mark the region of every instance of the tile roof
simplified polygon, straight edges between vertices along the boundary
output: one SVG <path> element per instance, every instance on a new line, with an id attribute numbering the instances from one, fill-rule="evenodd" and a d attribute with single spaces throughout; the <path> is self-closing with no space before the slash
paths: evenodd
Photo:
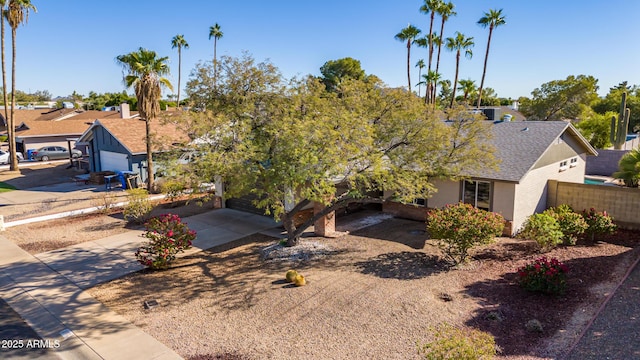
<path id="1" fill-rule="evenodd" d="M 146 153 L 145 135 L 146 131 L 145 126 L 145 121 L 138 118 L 128 119 L 113 118 L 109 119 L 100 118 L 94 126 L 102 126 L 133 154 Z M 151 131 L 156 141 L 154 145 L 154 151 L 159 151 L 167 149 L 174 143 L 187 142 L 189 139 L 186 133 L 178 128 L 175 124 L 162 122 L 156 120 L 151 123 Z"/>
<path id="2" fill-rule="evenodd" d="M 518 182 L 523 178 L 547 150 L 563 133 L 568 132 L 582 144 L 588 154 L 594 155 L 598 154 L 570 123 L 562 121 L 514 121 L 494 123 L 492 128 L 493 136 L 492 142 L 496 150 L 495 155 L 500 162 L 498 171 L 485 169 L 465 175 L 473 177 Z"/>

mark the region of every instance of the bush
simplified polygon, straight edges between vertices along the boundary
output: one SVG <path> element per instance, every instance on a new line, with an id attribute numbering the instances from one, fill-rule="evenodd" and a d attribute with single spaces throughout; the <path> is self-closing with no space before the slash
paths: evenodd
<path id="1" fill-rule="evenodd" d="M 124 219 L 130 222 L 139 223 L 145 222 L 153 208 L 153 204 L 148 200 L 148 192 L 144 189 L 139 188 L 135 189 L 131 189 L 127 190 L 128 196 L 128 204 L 125 205 L 123 213 Z"/>
<path id="2" fill-rule="evenodd" d="M 572 208 L 568 205 L 564 204 L 555 208 L 551 208 L 545 211 L 544 213 L 551 215 L 557 222 L 563 235 L 563 242 L 567 245 L 575 245 L 579 236 L 585 232 L 589 226 L 581 214 L 574 212 Z"/>
<path id="3" fill-rule="evenodd" d="M 97 209 L 103 214 L 107 214 L 110 212 L 117 202 L 117 196 L 112 192 L 101 192 L 93 198 L 92 202 Z"/>
<path id="4" fill-rule="evenodd" d="M 459 203 L 455 205 L 448 205 L 442 209 L 437 209 L 429 211 L 427 229 L 431 238 L 439 240 L 439 245 L 449 260 L 451 260 L 455 265 L 466 261 L 468 257 L 468 251 L 473 247 L 478 245 L 490 243 L 494 238 L 502 233 L 504 226 L 504 219 L 501 215 L 475 208 L 469 204 Z"/>
<path id="5" fill-rule="evenodd" d="M 582 215 L 588 226 L 585 233 L 590 236 L 591 240 L 595 240 L 595 234 L 612 234 L 616 232 L 617 226 L 613 223 L 613 219 L 608 215 L 606 211 L 601 212 L 597 212 L 593 207 L 588 210 L 590 211 L 584 210 Z"/>
<path id="6" fill-rule="evenodd" d="M 175 258 L 177 254 L 190 248 L 196 236 L 195 231 L 189 229 L 185 223 L 182 223 L 179 216 L 171 214 L 164 214 L 157 217 L 152 218 L 145 224 L 146 232 L 142 235 L 149 240 L 136 251 L 135 255 L 139 263 L 151 269 L 166 269 Z"/>
<path id="7" fill-rule="evenodd" d="M 426 359 L 435 360 L 454 359 L 459 360 L 490 359 L 496 355 L 496 346 L 494 337 L 488 333 L 473 329 L 459 329 L 447 324 L 442 324 L 436 328 L 432 328 L 434 340 L 424 344 L 417 343 L 418 353 Z"/>
<path id="8" fill-rule="evenodd" d="M 517 236 L 524 239 L 531 239 L 537 242 L 543 252 L 548 251 L 562 243 L 564 235 L 561 230 L 560 226 L 553 216 L 547 213 L 542 213 L 540 214 L 534 214 L 528 217 L 522 230 L 520 230 Z"/>
<path id="9" fill-rule="evenodd" d="M 518 269 L 519 285 L 529 291 L 540 292 L 547 294 L 563 294 L 566 288 L 566 274 L 569 268 L 564 264 L 560 262 L 554 257 L 549 260 L 545 257 L 541 257 L 533 262 Z"/>
<path id="10" fill-rule="evenodd" d="M 166 194 L 168 200 L 172 202 L 184 194 L 187 189 L 186 184 L 180 181 L 171 179 L 172 180 L 167 180 L 161 184 L 161 191 Z"/>

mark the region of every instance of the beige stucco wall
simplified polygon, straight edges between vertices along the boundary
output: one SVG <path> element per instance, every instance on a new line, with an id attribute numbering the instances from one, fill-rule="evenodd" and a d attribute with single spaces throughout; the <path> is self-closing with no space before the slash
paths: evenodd
<path id="1" fill-rule="evenodd" d="M 545 166 L 531 171 L 524 178 L 515 188 L 515 197 L 513 221 L 513 229 L 515 233 L 524 223 L 527 217 L 534 213 L 539 213 L 543 211 L 547 208 L 547 202 L 548 180 L 557 180 L 565 182 L 578 183 L 583 183 L 586 163 L 585 160 L 585 155 L 578 156 L 578 161 L 575 167 L 569 167 L 564 171 L 559 171 L 560 167 L 560 161 Z M 570 158 L 565 160 L 569 162 Z"/>
<path id="2" fill-rule="evenodd" d="M 454 204 L 460 201 L 460 182 L 458 181 L 435 180 L 433 183 L 437 191 L 432 197 L 427 200 L 427 206 L 430 208 L 439 208 L 443 207 L 448 204 Z"/>
<path id="3" fill-rule="evenodd" d="M 494 182 L 493 186 L 492 201 L 492 211 L 500 214 L 508 221 L 513 221 L 514 211 L 514 201 L 516 185 L 515 183 L 499 182 Z"/>

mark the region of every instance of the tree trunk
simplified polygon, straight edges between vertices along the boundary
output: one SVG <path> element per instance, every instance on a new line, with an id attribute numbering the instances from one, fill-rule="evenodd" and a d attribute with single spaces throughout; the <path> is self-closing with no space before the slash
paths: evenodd
<path id="1" fill-rule="evenodd" d="M 483 71 L 481 82 L 478 92 L 478 97 L 477 106 L 475 107 L 479 108 L 481 104 L 481 102 L 483 87 L 485 79 L 487 64 L 488 57 L 489 53 L 491 37 L 492 37 L 493 25 L 490 25 L 489 30 L 489 35 L 488 40 L 485 57 Z"/>
<path id="2" fill-rule="evenodd" d="M 442 21 L 440 35 L 440 40 L 438 46 L 438 51 L 436 61 L 436 69 L 435 71 L 437 75 L 439 71 L 439 69 L 440 58 L 444 27 L 445 20 L 443 17 Z M 434 107 L 435 109 L 436 101 L 436 93 L 437 83 L 434 83 L 433 91 L 432 96 Z"/>
<path id="3" fill-rule="evenodd" d="M 294 217 L 295 213 L 286 213 L 283 217 L 283 225 L 287 233 L 287 241 L 286 246 L 289 247 L 298 245 L 300 237 L 300 234 L 297 234 L 297 229 L 294 222 Z"/>
<path id="4" fill-rule="evenodd" d="M 460 50 L 458 50 L 456 56 L 456 68 L 454 84 L 452 90 L 452 96 L 450 104 L 450 108 L 452 108 L 455 100 L 457 83 L 458 79 L 459 67 L 460 54 Z"/>
<path id="5" fill-rule="evenodd" d="M 177 108 L 179 111 L 180 107 L 180 94 L 181 74 L 181 46 L 178 46 L 179 61 L 178 80 L 177 100 Z"/>
<path id="6" fill-rule="evenodd" d="M 11 113 L 9 122 L 8 127 L 8 133 L 10 164 L 10 171 L 18 171 L 18 165 L 16 151 L 15 128 L 15 121 L 14 117 L 15 109 L 15 94 L 16 52 L 16 28 L 12 28 L 12 78 L 11 101 Z"/>
<path id="7" fill-rule="evenodd" d="M 5 125 L 8 127 L 9 118 L 8 113 L 8 105 L 9 105 L 7 89 L 6 80 L 6 71 L 5 48 L 5 23 L 6 22 L 2 21 L 0 27 L 1 59 L 2 65 L 2 79 L 3 95 L 4 115 Z"/>
<path id="8" fill-rule="evenodd" d="M 150 133 L 150 119 L 145 119 L 146 141 L 147 163 L 147 188 L 150 193 L 154 191 L 154 176 L 152 156 L 151 131 Z"/>
<path id="9" fill-rule="evenodd" d="M 407 69 L 408 85 L 408 89 L 409 93 L 411 93 L 411 89 L 410 70 L 410 51 L 411 43 L 411 39 L 410 37 L 407 43 Z"/>

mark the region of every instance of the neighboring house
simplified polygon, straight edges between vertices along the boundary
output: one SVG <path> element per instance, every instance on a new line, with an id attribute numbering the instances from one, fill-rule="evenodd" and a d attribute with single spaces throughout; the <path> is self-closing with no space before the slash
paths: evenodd
<path id="1" fill-rule="evenodd" d="M 508 224 L 505 229 L 505 234 L 514 235 L 523 224 L 528 216 L 546 210 L 547 188 L 548 180 L 580 183 L 584 183 L 586 156 L 597 155 L 596 151 L 572 124 L 562 121 L 513 121 L 492 123 L 493 137 L 492 142 L 496 149 L 495 156 L 500 162 L 498 170 L 488 169 L 478 172 L 465 174 L 469 179 L 461 181 L 435 181 L 434 185 L 438 190 L 430 199 L 416 199 L 416 205 L 384 204 L 383 211 L 397 215 L 425 221 L 426 213 L 423 208 L 439 208 L 462 201 L 483 209 L 499 213 L 504 217 Z"/>
<path id="2" fill-rule="evenodd" d="M 74 148 L 76 139 L 89 127 L 91 123 L 84 120 L 67 120 L 54 122 L 50 121 L 33 120 L 19 123 L 16 128 L 16 149 L 26 157 L 28 150 L 35 150 L 47 146 L 61 146 L 67 148 Z"/>
<path id="3" fill-rule="evenodd" d="M 147 158 L 145 136 L 146 132 L 145 121 L 138 118 L 131 118 L 127 119 L 98 119 L 79 137 L 78 144 L 88 146 L 90 171 L 94 172 L 107 171 L 132 171 L 140 174 L 142 182 L 146 181 L 147 176 L 146 169 L 146 162 Z M 174 143 L 184 143 L 188 141 L 188 136 L 171 123 L 164 124 L 159 121 L 155 121 L 150 124 L 154 140 L 153 148 L 154 153 L 170 149 Z"/>

